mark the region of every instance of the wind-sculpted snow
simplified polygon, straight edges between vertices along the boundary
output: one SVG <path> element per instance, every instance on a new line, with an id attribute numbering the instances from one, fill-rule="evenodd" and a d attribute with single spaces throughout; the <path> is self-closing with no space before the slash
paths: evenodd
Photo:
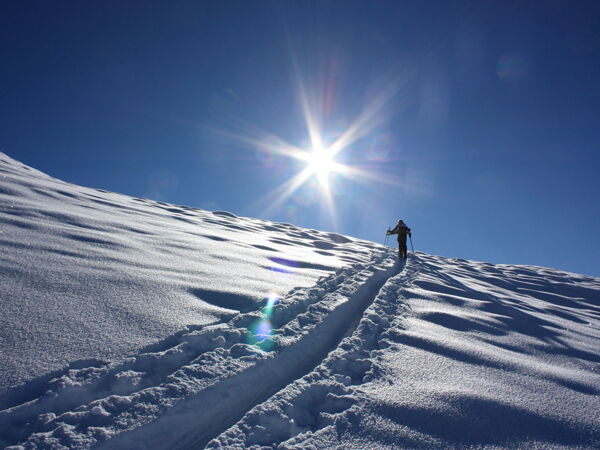
<path id="1" fill-rule="evenodd" d="M 400 264 L 394 252 L 376 244 L 339 235 L 237 216 L 225 211 L 210 212 L 65 184 L 0 155 L 1 276 L 2 322 L 2 395 L 0 399 L 0 445 L 15 448 L 444 448 L 600 448 L 600 279 L 538 267 L 495 265 L 416 253 Z"/>
<path id="2" fill-rule="evenodd" d="M 116 361 L 187 327 L 227 321 L 236 313 L 257 310 L 271 294 L 283 297 L 291 288 L 312 286 L 318 278 L 343 266 L 369 260 L 374 244 L 317 231 L 309 231 L 291 225 L 238 217 L 230 213 L 212 212 L 77 186 L 52 178 L 0 154 L 0 297 L 2 301 L 0 320 L 0 395 L 16 396 L 9 390 L 39 377 L 41 383 L 48 375 L 80 360 Z M 325 254 L 316 241 L 328 244 L 329 248 Z"/>
<path id="3" fill-rule="evenodd" d="M 149 352 L 144 352 L 117 365 L 93 366 L 70 370 L 36 389 L 43 393 L 37 398 L 4 411 L 0 416 L 0 429 L 8 444 L 22 443 L 27 447 L 65 446 L 70 447 L 88 447 L 111 437 L 110 445 L 125 448 L 145 447 L 144 440 L 152 448 L 201 445 L 233 423 L 255 404 L 270 397 L 276 391 L 308 372 L 326 356 L 348 331 L 355 317 L 359 317 L 386 280 L 400 269 L 386 253 L 379 253 L 369 263 L 338 270 L 333 276 L 319 280 L 316 287 L 297 290 L 279 301 L 280 307 L 266 306 L 260 311 L 238 315 L 226 323 L 197 329 L 174 336 Z M 259 336 L 253 335 L 254 323 L 268 323 L 269 331 Z"/>

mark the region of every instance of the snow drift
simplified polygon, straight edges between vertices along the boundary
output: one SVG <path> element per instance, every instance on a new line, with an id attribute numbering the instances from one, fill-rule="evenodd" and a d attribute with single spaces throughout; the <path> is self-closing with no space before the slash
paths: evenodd
<path id="1" fill-rule="evenodd" d="M 494 265 L 414 253 L 405 264 L 381 245 L 331 233 L 130 197 L 64 183 L 0 154 L 0 296 L 1 302 L 0 445 L 27 448 L 112 448 L 377 447 L 596 447 L 600 445 L 600 279 L 538 267 Z"/>

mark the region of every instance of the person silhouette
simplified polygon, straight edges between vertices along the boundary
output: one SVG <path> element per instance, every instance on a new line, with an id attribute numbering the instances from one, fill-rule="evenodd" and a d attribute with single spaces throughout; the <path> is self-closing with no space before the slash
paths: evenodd
<path id="1" fill-rule="evenodd" d="M 396 234 L 397 236 L 399 251 L 399 257 L 406 259 L 407 257 L 407 245 L 406 241 L 407 235 L 412 237 L 410 228 L 406 225 L 401 218 L 393 230 L 388 229 L 386 235 Z"/>

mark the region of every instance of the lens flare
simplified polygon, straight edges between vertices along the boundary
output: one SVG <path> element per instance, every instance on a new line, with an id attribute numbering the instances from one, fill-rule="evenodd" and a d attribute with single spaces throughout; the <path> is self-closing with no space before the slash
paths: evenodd
<path id="1" fill-rule="evenodd" d="M 269 337 L 271 334 L 273 330 L 270 321 L 264 319 L 260 321 L 259 321 L 255 328 L 255 334 L 258 340 L 262 341 Z"/>
<path id="2" fill-rule="evenodd" d="M 277 295 L 273 293 L 271 293 L 268 298 L 267 301 L 266 307 L 264 308 L 263 313 L 266 317 L 270 317 L 272 313 L 273 307 L 278 303 L 279 299 Z"/>
<path id="3" fill-rule="evenodd" d="M 270 320 L 275 306 L 279 301 L 279 296 L 272 292 L 267 298 L 265 307 L 261 310 L 262 317 L 256 321 L 248 328 L 247 339 L 247 343 L 250 345 L 254 345 L 266 351 L 272 350 L 274 343 L 272 337 L 274 336 L 274 332 L 272 324 Z"/>
<path id="4" fill-rule="evenodd" d="M 529 73 L 529 62 L 521 55 L 514 53 L 510 53 L 504 55 L 499 58 L 497 66 L 497 75 L 502 79 L 508 81 L 515 81 L 523 79 L 527 77 Z"/>
<path id="5" fill-rule="evenodd" d="M 247 343 L 258 347 L 265 351 L 269 351 L 273 348 L 274 342 L 271 338 L 273 333 L 273 328 L 271 322 L 267 319 L 264 318 L 257 321 L 249 327 L 247 337 Z"/>

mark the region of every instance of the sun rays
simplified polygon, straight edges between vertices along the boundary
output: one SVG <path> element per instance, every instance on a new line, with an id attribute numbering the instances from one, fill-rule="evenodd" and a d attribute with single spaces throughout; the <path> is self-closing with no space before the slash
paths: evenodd
<path id="1" fill-rule="evenodd" d="M 276 187 L 261 200 L 268 205 L 262 214 L 268 216 L 283 205 L 300 189 L 308 183 L 318 186 L 318 195 L 322 206 L 329 216 L 333 224 L 337 224 L 337 216 L 334 198 L 336 186 L 331 180 L 340 178 L 362 183 L 379 183 L 396 186 L 400 184 L 397 179 L 359 166 L 340 162 L 338 158 L 356 142 L 372 133 L 380 124 L 382 119 L 380 113 L 386 101 L 394 94 L 389 90 L 380 95 L 367 105 L 359 116 L 328 145 L 328 135 L 322 132 L 322 126 L 317 119 L 318 114 L 310 105 L 316 102 L 309 102 L 307 91 L 298 93 L 303 112 L 309 146 L 305 149 L 293 145 L 278 137 L 267 146 L 259 143 L 259 147 L 275 153 L 280 156 L 288 157 L 304 163 L 304 167 L 295 175 Z M 303 89 L 304 83 L 298 85 Z"/>
<path id="2" fill-rule="evenodd" d="M 285 213 L 291 221 L 296 220 L 292 213 L 308 212 L 308 206 L 319 206 L 319 214 L 328 218 L 335 230 L 338 226 L 337 199 L 351 190 L 354 195 L 360 190 L 347 187 L 354 183 L 372 188 L 377 185 L 397 187 L 403 185 L 398 175 L 389 173 L 389 156 L 398 157 L 397 148 L 389 149 L 390 145 L 378 137 L 388 135 L 390 103 L 397 93 L 398 83 L 392 82 L 379 86 L 375 93 L 371 90 L 370 95 L 353 120 L 348 121 L 348 114 L 335 107 L 335 98 L 331 89 L 332 81 L 325 76 L 326 80 L 318 79 L 309 84 L 303 76 L 298 64 L 294 61 L 295 98 L 300 109 L 301 117 L 296 126 L 291 122 L 288 129 L 293 131 L 288 139 L 233 117 L 229 117 L 227 130 L 216 131 L 223 137 L 254 151 L 262 166 L 261 174 L 271 170 L 274 179 L 280 180 L 264 194 L 250 205 L 262 217 L 271 217 Z M 326 92 L 322 92 L 321 86 L 327 86 Z M 384 144 L 385 150 L 380 149 L 380 142 Z M 311 208 L 311 215 L 316 211 Z M 294 110 L 290 116 L 294 118 Z M 297 133 L 303 129 L 305 133 Z"/>

